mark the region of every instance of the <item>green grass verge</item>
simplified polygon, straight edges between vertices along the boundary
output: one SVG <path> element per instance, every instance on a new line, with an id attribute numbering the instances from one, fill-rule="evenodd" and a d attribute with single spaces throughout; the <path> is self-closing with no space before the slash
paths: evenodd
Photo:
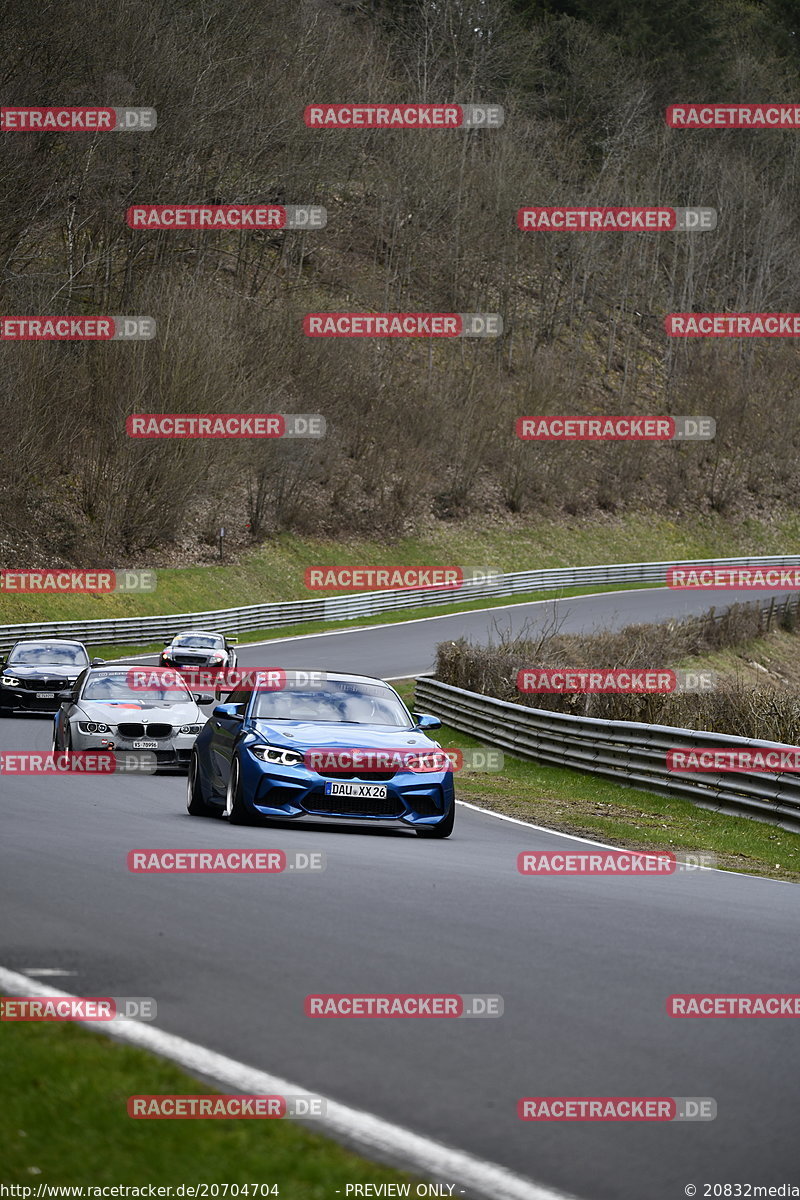
<path id="1" fill-rule="evenodd" d="M 502 772 L 460 772 L 456 777 L 456 795 L 461 800 L 551 829 L 639 850 L 706 851 L 713 853 L 718 867 L 800 882 L 800 835 L 764 823 L 701 809 L 684 800 L 627 787 L 581 772 L 516 758 L 506 753 Z M 443 746 L 463 749 L 479 747 L 483 743 L 446 726 L 436 736 Z M 414 681 L 404 681 L 396 687 L 408 705 L 412 704 Z"/>
<path id="2" fill-rule="evenodd" d="M 396 1183 L 410 1180 L 408 1175 L 368 1162 L 326 1138 L 289 1120 L 133 1120 L 126 1115 L 126 1099 L 133 1094 L 208 1094 L 213 1090 L 169 1063 L 139 1049 L 109 1040 L 72 1024 L 1 1024 L 0 1028 L 3 1069 L 0 1084 L 0 1181 L 36 1187 L 38 1183 L 74 1185 L 216 1183 L 269 1183 L 279 1185 L 280 1195 L 291 1200 L 327 1200 L 348 1183 Z"/>
<path id="3" fill-rule="evenodd" d="M 800 513 L 771 522 L 752 520 L 734 523 L 715 516 L 693 517 L 684 526 L 650 513 L 603 519 L 474 521 L 458 524 L 444 522 L 430 526 L 422 536 L 408 537 L 389 545 L 385 540 L 354 539 L 337 541 L 282 535 L 243 555 L 239 561 L 214 565 L 158 569 L 157 591 L 147 594 L 115 594 L 104 596 L 56 595 L 18 595 L 0 592 L 0 623 L 92 619 L 198 611 L 322 596 L 327 593 L 309 593 L 303 585 L 306 566 L 351 563 L 370 565 L 419 565 L 444 564 L 491 567 L 504 571 L 617 562 L 701 558 L 794 552 L 800 550 Z M 158 567 L 156 552 L 148 560 L 126 565 Z"/>

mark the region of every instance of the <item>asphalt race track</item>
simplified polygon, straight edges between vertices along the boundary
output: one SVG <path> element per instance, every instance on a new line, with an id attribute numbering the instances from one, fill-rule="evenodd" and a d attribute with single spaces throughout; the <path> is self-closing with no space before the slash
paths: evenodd
<path id="1" fill-rule="evenodd" d="M 800 889 L 792 885 L 709 870 L 659 878 L 524 878 L 515 869 L 520 850 L 576 848 L 569 839 L 460 807 L 452 839 L 427 842 L 402 832 L 319 827 L 254 829 L 187 817 L 183 776 L 70 779 L 22 777 L 2 781 L 0 899 L 4 919 L 0 965 L 23 973 L 42 967 L 75 973 L 51 982 L 78 995 L 155 996 L 159 1027 L 586 1200 L 673 1200 L 691 1183 L 702 1198 L 705 1183 L 798 1184 L 796 1029 L 790 1019 L 674 1020 L 666 1014 L 666 998 L 674 992 L 799 992 L 797 937 Z M 548 620 L 549 602 L 315 637 L 241 650 L 242 665 L 342 668 L 395 678 L 429 669 L 436 641 L 466 632 L 479 637 L 495 623 Z M 506 1004 L 503 1018 L 447 1020 L 311 1020 L 303 1015 L 308 992 L 501 993 Z M 126 853 L 136 847 L 235 847 L 324 850 L 327 868 L 322 874 L 135 876 L 126 870 Z M 516 1117 L 517 1100 L 526 1096 L 714 1096 L 719 1107 L 716 1121 L 691 1123 L 524 1123 Z M 703 611 L 715 601 L 707 594 L 645 590 L 564 600 L 564 631 Z M 0 722 L 1 749 L 49 749 L 50 719 L 13 718 Z M 750 596 L 717 595 L 719 605 Z"/>

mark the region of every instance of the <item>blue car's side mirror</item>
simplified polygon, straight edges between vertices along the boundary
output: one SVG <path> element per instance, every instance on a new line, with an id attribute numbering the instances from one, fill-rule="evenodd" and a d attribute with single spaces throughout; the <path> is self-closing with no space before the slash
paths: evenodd
<path id="1" fill-rule="evenodd" d="M 220 704 L 215 706 L 212 712 L 213 716 L 227 719 L 242 720 L 244 715 L 241 710 L 243 706 L 240 704 Z"/>
<path id="2" fill-rule="evenodd" d="M 414 719 L 418 728 L 423 731 L 429 730 L 433 730 L 441 728 L 442 724 L 441 720 L 435 716 L 430 714 L 423 714 L 411 713 Z"/>

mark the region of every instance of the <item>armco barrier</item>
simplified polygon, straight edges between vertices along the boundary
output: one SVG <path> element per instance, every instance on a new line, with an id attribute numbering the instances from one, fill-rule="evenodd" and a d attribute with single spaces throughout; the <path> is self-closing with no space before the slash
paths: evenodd
<path id="1" fill-rule="evenodd" d="M 571 568 L 542 569 L 502 574 L 487 580 L 465 582 L 458 590 L 397 589 L 199 612 L 103 620 L 30 623 L 0 626 L 0 651 L 6 650 L 21 637 L 59 637 L 76 639 L 95 645 L 144 645 L 163 640 L 188 627 L 201 627 L 221 632 L 235 633 L 253 630 L 269 630 L 306 622 L 344 620 L 410 608 L 431 606 L 569 587 L 584 587 L 638 583 L 665 584 L 667 567 L 682 564 L 788 566 L 800 566 L 800 556 L 769 556 L 700 560 L 673 560 L 669 562 L 616 564 Z"/>
<path id="2" fill-rule="evenodd" d="M 424 675 L 416 681 L 415 710 L 435 714 L 451 727 L 523 758 L 569 767 L 665 795 L 680 796 L 701 807 L 776 824 L 793 831 L 800 831 L 800 775 L 726 772 L 716 773 L 669 772 L 666 763 L 667 750 L 678 748 L 775 748 L 777 743 L 665 726 L 582 717 L 529 707 L 457 688 Z"/>

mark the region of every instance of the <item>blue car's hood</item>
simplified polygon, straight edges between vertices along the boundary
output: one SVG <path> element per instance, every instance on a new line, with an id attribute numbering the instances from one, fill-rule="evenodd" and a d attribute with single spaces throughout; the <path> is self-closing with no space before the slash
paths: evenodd
<path id="1" fill-rule="evenodd" d="M 252 728 L 272 744 L 299 749 L 321 748 L 396 749 L 437 749 L 439 744 L 418 730 L 407 730 L 362 724 L 300 722 L 284 721 L 272 722 L 266 719 L 252 721 Z"/>

